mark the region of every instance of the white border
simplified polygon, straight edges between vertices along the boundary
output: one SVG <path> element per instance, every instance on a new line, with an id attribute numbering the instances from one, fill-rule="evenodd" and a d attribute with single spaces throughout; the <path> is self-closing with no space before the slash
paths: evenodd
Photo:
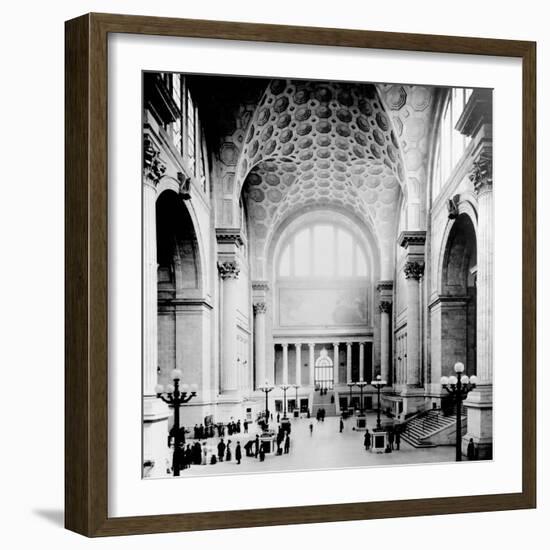
<path id="1" fill-rule="evenodd" d="M 521 491 L 521 295 L 521 135 L 521 63 L 518 59 L 289 45 L 123 35 L 109 35 L 109 455 L 109 516 L 114 517 L 254 508 L 516 492 Z M 324 471 L 170 479 L 154 481 L 141 481 L 141 326 L 140 322 L 141 222 L 141 70 L 194 72 L 384 82 L 397 82 L 494 88 L 495 272 L 495 429 L 496 453 L 493 462 L 423 465 Z"/>

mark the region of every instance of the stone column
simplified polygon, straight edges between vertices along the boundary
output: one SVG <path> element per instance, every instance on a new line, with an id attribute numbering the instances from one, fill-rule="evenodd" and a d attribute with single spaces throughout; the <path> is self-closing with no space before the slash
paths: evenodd
<path id="1" fill-rule="evenodd" d="M 421 356 L 422 346 L 421 348 L 422 337 L 420 323 L 420 284 L 424 271 L 424 248 L 426 237 L 426 231 L 403 231 L 399 237 L 399 244 L 406 250 L 407 254 L 404 270 L 406 281 L 407 327 L 407 336 L 405 385 L 411 398 L 408 403 L 404 403 L 406 413 L 413 412 L 421 400 L 419 396 L 414 399 L 414 392 L 410 392 L 410 388 L 419 388 L 421 384 L 421 369 L 422 365 Z"/>
<path id="2" fill-rule="evenodd" d="M 309 383 L 312 387 L 313 386 L 315 382 L 314 383 L 315 378 L 314 377 L 315 361 L 314 352 L 315 348 L 315 344 L 314 343 L 310 343 L 308 344 L 309 348 Z"/>
<path id="3" fill-rule="evenodd" d="M 295 384 L 299 386 L 301 386 L 301 348 L 302 344 L 300 343 L 296 343 L 296 361 L 295 380 Z"/>
<path id="4" fill-rule="evenodd" d="M 143 387 L 144 395 L 150 396 L 155 394 L 154 389 L 157 383 L 158 351 L 157 324 L 158 317 L 157 306 L 157 266 L 156 233 L 156 199 L 157 195 L 156 186 L 150 179 L 146 179 L 143 188 L 143 309 Z"/>
<path id="5" fill-rule="evenodd" d="M 389 280 L 378 281 L 377 288 L 380 298 L 379 308 L 380 314 L 380 376 L 389 384 L 391 382 L 391 365 L 390 361 L 391 353 L 391 317 L 393 293 L 393 281 Z"/>
<path id="6" fill-rule="evenodd" d="M 380 346 L 381 354 L 381 378 L 389 383 L 390 375 L 390 329 L 391 307 L 391 302 L 387 301 L 380 301 L 379 308 L 381 317 L 380 322 L 381 348 Z"/>
<path id="7" fill-rule="evenodd" d="M 339 344 L 340 343 L 336 342 L 332 344 L 334 349 L 333 356 L 333 377 L 334 385 L 337 385 L 339 382 Z"/>
<path id="8" fill-rule="evenodd" d="M 352 344 L 351 342 L 347 342 L 346 347 L 346 373 L 347 383 L 351 383 L 352 381 Z"/>
<path id="9" fill-rule="evenodd" d="M 237 354 L 237 335 L 236 314 L 238 294 L 237 281 L 240 270 L 237 261 L 228 261 L 218 264 L 219 272 L 223 282 L 222 289 L 223 302 L 222 303 L 222 320 L 221 324 L 222 336 L 221 386 L 222 393 L 233 392 L 237 390 L 237 368 L 236 364 Z"/>
<path id="10" fill-rule="evenodd" d="M 266 377 L 266 335 L 265 322 L 267 307 L 265 302 L 258 302 L 253 305 L 254 317 L 254 337 L 255 341 L 254 346 L 255 372 L 255 386 L 257 387 L 264 384 Z"/>
<path id="11" fill-rule="evenodd" d="M 365 356 L 364 351 L 365 343 L 360 341 L 359 346 L 359 381 L 364 381 L 365 361 L 364 362 Z"/>
<path id="12" fill-rule="evenodd" d="M 422 276 L 424 269 L 423 263 L 409 261 L 405 265 L 405 269 L 407 296 L 407 366 L 406 381 L 407 385 L 415 387 L 420 385 L 421 378 L 420 373 L 421 366 L 420 355 L 420 340 L 421 336 L 420 332 L 419 289 L 419 282 Z"/>
<path id="13" fill-rule="evenodd" d="M 494 265 L 493 261 L 494 231 L 493 183 L 492 176 L 492 155 L 490 149 L 484 149 L 474 163 L 470 178 L 474 185 L 478 200 L 477 281 L 477 292 L 476 315 L 477 333 L 476 337 L 477 353 L 476 361 L 478 382 L 476 389 L 470 393 L 465 403 L 468 420 L 468 432 L 463 440 L 463 452 L 465 453 L 470 438 L 472 438 L 477 447 L 479 459 L 492 459 L 492 436 L 493 426 L 492 417 L 493 345 L 493 301 Z"/>
<path id="14" fill-rule="evenodd" d="M 282 344 L 283 354 L 283 374 L 282 376 L 283 380 L 283 384 L 288 384 L 288 343 L 284 343 Z"/>
<path id="15" fill-rule="evenodd" d="M 160 158 L 160 152 L 149 136 L 145 136 L 143 147 L 144 166 L 143 177 L 143 283 L 142 287 L 143 297 L 143 413 L 144 417 L 143 436 L 143 460 L 154 464 L 149 473 L 151 477 L 165 476 L 168 457 L 166 439 L 168 432 L 168 407 L 155 395 L 155 387 L 157 383 L 158 353 L 158 336 L 157 332 L 158 316 L 156 214 L 157 185 L 167 168 Z"/>

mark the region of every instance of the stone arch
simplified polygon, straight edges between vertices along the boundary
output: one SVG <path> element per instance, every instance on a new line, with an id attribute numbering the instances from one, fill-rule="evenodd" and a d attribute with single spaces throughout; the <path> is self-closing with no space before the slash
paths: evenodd
<path id="1" fill-rule="evenodd" d="M 184 201 L 179 194 L 179 182 L 173 178 L 169 177 L 163 177 L 159 182 L 157 189 L 157 204 L 160 199 L 165 200 L 166 192 L 175 201 L 174 204 L 178 203 L 182 206 L 179 210 L 181 217 L 187 223 L 190 235 L 194 235 L 193 248 L 193 253 L 196 259 L 196 271 L 198 275 L 198 285 L 196 288 L 202 293 L 207 288 L 209 279 L 208 264 L 205 260 L 207 256 L 205 242 L 201 229 L 200 223 L 192 201 Z"/>
<path id="2" fill-rule="evenodd" d="M 171 383 L 170 374 L 174 368 L 182 369 L 186 383 L 195 384 L 201 389 L 204 381 L 202 371 L 208 356 L 207 348 L 209 344 L 208 323 L 211 306 L 205 298 L 204 269 L 204 258 L 193 212 L 174 189 L 170 182 L 165 182 L 156 202 L 157 264 L 157 294 L 158 352 L 159 384 Z"/>
<path id="3" fill-rule="evenodd" d="M 159 265 L 159 275 L 162 269 L 171 268 L 172 272 L 170 274 L 175 296 L 193 294 L 196 298 L 201 294 L 204 288 L 204 278 L 200 239 L 190 210 L 177 194 L 170 187 L 159 194 L 156 202 L 157 216 L 157 261 Z"/>
<path id="4" fill-rule="evenodd" d="M 439 291 L 436 300 L 431 304 L 432 352 L 432 369 L 437 383 L 440 376 L 453 374 L 453 365 L 459 361 L 465 364 L 467 375 L 476 374 L 476 359 L 477 333 L 476 329 L 477 309 L 476 273 L 477 267 L 477 241 L 474 220 L 468 212 L 472 206 L 464 203 L 456 218 L 449 222 L 442 245 L 441 256 L 442 260 L 437 274 Z"/>
<path id="5" fill-rule="evenodd" d="M 340 205 L 316 203 L 305 206 L 299 210 L 292 212 L 277 224 L 267 238 L 262 256 L 264 260 L 263 272 L 266 277 L 273 278 L 274 262 L 277 255 L 277 250 L 289 234 L 297 231 L 300 226 L 311 222 L 314 216 L 329 220 L 331 215 L 339 217 L 342 221 L 347 220 L 348 227 L 353 227 L 356 232 L 363 240 L 365 250 L 368 261 L 369 276 L 374 280 L 379 280 L 381 271 L 381 258 L 380 247 L 372 226 L 366 218 L 361 218 Z"/>

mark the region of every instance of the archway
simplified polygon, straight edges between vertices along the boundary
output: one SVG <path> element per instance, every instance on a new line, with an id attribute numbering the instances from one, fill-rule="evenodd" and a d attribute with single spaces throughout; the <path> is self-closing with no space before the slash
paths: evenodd
<path id="1" fill-rule="evenodd" d="M 320 352 L 320 355 L 315 362 L 315 389 L 332 390 L 334 383 L 334 367 L 332 359 L 328 355 L 327 350 L 323 347 Z"/>
<path id="2" fill-rule="evenodd" d="M 461 361 L 465 364 L 467 375 L 476 374 L 476 292 L 477 248 L 475 228 L 470 217 L 463 212 L 455 220 L 448 234 L 444 250 L 440 276 L 440 293 L 438 302 L 432 312 L 432 322 L 439 333 L 439 356 L 441 375 L 452 375 L 455 362 Z"/>
<path id="3" fill-rule="evenodd" d="M 156 227 L 157 249 L 158 361 L 159 384 L 171 383 L 170 374 L 175 367 L 183 371 L 183 383 L 200 385 L 203 362 L 203 354 L 197 352 L 205 338 L 203 329 L 204 323 L 201 318 L 208 313 L 200 304 L 202 293 L 202 271 L 197 236 L 189 211 L 177 193 L 171 190 L 166 190 L 159 195 L 156 204 Z"/>

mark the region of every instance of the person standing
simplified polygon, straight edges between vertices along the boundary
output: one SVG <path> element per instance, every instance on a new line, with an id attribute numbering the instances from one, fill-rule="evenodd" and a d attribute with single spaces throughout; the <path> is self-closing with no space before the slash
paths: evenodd
<path id="1" fill-rule="evenodd" d="M 231 444 L 231 440 L 228 440 L 226 447 L 226 461 L 229 462 L 230 462 L 232 458 L 232 454 L 230 446 Z"/>
<path id="2" fill-rule="evenodd" d="M 219 462 L 222 462 L 224 458 L 225 450 L 226 446 L 223 440 L 224 439 L 221 439 L 217 446 L 218 454 L 218 458 Z"/>
<path id="3" fill-rule="evenodd" d="M 339 425 L 339 432 L 342 433 L 344 428 L 344 423 L 342 418 L 340 418 Z"/>
<path id="4" fill-rule="evenodd" d="M 238 441 L 236 447 L 235 452 L 235 456 L 237 464 L 240 465 L 242 457 L 242 453 L 240 441 Z"/>
<path id="5" fill-rule="evenodd" d="M 310 422 L 309 426 L 310 436 L 312 436 L 313 430 L 313 424 Z"/>
<path id="6" fill-rule="evenodd" d="M 388 431 L 389 445 L 390 449 L 393 450 L 394 448 L 394 436 L 395 436 L 393 428 Z"/>
<path id="7" fill-rule="evenodd" d="M 473 438 L 470 438 L 467 448 L 467 456 L 468 460 L 475 460 L 476 458 L 476 451 L 474 442 Z"/>
<path id="8" fill-rule="evenodd" d="M 395 440 L 396 450 L 398 451 L 400 450 L 400 446 L 401 434 L 399 427 L 395 432 Z"/>
<path id="9" fill-rule="evenodd" d="M 290 437 L 288 433 L 287 432 L 284 443 L 284 453 L 287 454 L 289 453 L 290 445 Z"/>
<path id="10" fill-rule="evenodd" d="M 260 447 L 259 435 L 257 433 L 254 444 L 255 446 L 255 450 L 254 454 L 255 458 L 258 458 Z"/>
<path id="11" fill-rule="evenodd" d="M 364 440 L 364 446 L 366 451 L 368 451 L 370 448 L 370 433 L 368 429 L 367 429 L 365 433 Z"/>
<path id="12" fill-rule="evenodd" d="M 248 420 L 245 419 L 243 423 L 244 433 L 247 434 L 248 432 Z"/>
<path id="13" fill-rule="evenodd" d="M 174 447 L 172 464 L 172 471 L 184 469 L 185 455 L 184 445 L 182 441 L 178 441 Z"/>

